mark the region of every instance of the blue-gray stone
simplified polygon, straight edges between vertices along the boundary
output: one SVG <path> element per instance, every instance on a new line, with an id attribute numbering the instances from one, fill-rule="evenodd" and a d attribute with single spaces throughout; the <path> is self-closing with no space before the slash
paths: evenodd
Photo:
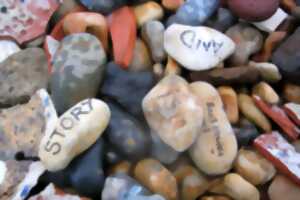
<path id="1" fill-rule="evenodd" d="M 127 0 L 79 0 L 81 4 L 82 4 L 88 9 L 91 11 L 98 12 L 105 15 L 110 13 L 119 8 L 127 3 Z"/>
<path id="2" fill-rule="evenodd" d="M 237 17 L 233 15 L 231 11 L 225 8 L 220 7 L 216 13 L 206 22 L 206 26 L 208 26 L 217 30 L 221 32 L 224 32 L 239 21 Z"/>

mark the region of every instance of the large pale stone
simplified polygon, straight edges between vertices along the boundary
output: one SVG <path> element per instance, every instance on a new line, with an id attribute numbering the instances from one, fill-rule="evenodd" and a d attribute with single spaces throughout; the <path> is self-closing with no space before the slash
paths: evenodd
<path id="1" fill-rule="evenodd" d="M 55 171 L 63 169 L 71 162 L 74 157 L 86 150 L 93 144 L 94 144 L 99 137 L 108 125 L 110 118 L 110 110 L 106 103 L 95 99 L 87 99 L 80 102 L 64 113 L 59 119 L 53 132 L 48 132 L 43 138 L 40 145 L 39 156 L 46 168 L 50 171 Z"/>
<path id="2" fill-rule="evenodd" d="M 215 67 L 228 57 L 234 52 L 235 48 L 235 43 L 228 37 L 222 33 L 210 28 L 204 26 L 200 26 L 196 27 L 174 24 L 168 28 L 165 32 L 164 41 L 164 46 L 167 53 L 187 69 L 192 70 L 198 71 L 210 69 Z"/>
<path id="3" fill-rule="evenodd" d="M 237 153 L 237 142 L 232 128 L 228 120 L 225 112 L 223 108 L 222 100 L 217 91 L 213 86 L 205 82 L 196 82 L 190 85 L 193 92 L 201 102 L 203 107 L 204 112 L 204 119 L 202 127 L 199 135 L 195 143 L 191 148 L 189 152 L 191 157 L 200 170 L 210 175 L 216 175 L 223 174 L 227 172 L 231 169 L 232 165 Z"/>
<path id="4" fill-rule="evenodd" d="M 184 151 L 190 147 L 194 142 L 201 128 L 203 117 L 202 105 L 197 101 L 195 96 L 190 89 L 188 83 L 182 77 L 175 75 L 169 75 L 159 82 L 145 97 L 142 104 L 144 113 L 149 125 L 161 138 L 167 144 L 177 151 Z"/>

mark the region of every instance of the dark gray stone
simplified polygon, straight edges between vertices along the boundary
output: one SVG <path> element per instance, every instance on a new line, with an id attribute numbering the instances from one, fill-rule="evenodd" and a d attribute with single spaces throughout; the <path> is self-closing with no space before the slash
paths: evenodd
<path id="1" fill-rule="evenodd" d="M 238 18 L 233 15 L 231 11 L 225 8 L 220 7 L 216 13 L 206 22 L 206 25 L 210 27 L 220 31 L 221 32 L 225 32 L 225 31 L 236 23 L 238 22 Z"/>

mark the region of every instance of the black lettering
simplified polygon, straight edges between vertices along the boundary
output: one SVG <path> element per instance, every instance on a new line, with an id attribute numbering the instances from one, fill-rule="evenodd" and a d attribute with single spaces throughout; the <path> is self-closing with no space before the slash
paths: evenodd
<path id="1" fill-rule="evenodd" d="M 208 52 L 210 47 L 211 47 L 211 41 L 207 43 L 205 41 L 202 43 L 205 50 L 206 51 Z"/>
<path id="2" fill-rule="evenodd" d="M 53 132 L 50 137 L 51 140 L 55 135 L 65 138 L 64 137 L 66 136 L 64 134 L 60 133 L 56 130 L 54 131 Z"/>
<path id="3" fill-rule="evenodd" d="M 207 103 L 208 114 L 211 121 L 211 123 L 213 123 L 217 122 L 217 118 L 214 116 L 213 109 L 214 105 L 215 107 L 214 103 L 210 102 Z"/>
<path id="4" fill-rule="evenodd" d="M 60 124 L 64 129 L 69 130 L 73 128 L 74 124 L 74 122 L 72 118 L 67 118 L 65 117 L 61 119 Z"/>
<path id="5" fill-rule="evenodd" d="M 194 31 L 190 30 L 186 30 L 182 32 L 180 36 L 180 39 L 185 46 L 191 49 L 193 44 L 195 40 L 196 34 Z"/>
<path id="6" fill-rule="evenodd" d="M 57 155 L 61 150 L 61 145 L 59 143 L 55 142 L 56 143 L 50 143 L 52 142 L 48 141 L 44 149 L 46 150 L 44 151 L 51 152 L 52 152 L 53 155 Z M 51 151 L 54 150 L 53 152 Z"/>
<path id="7" fill-rule="evenodd" d="M 212 129 L 216 139 L 216 143 L 218 152 L 218 156 L 222 156 L 224 155 L 224 151 L 223 147 L 221 143 L 220 135 L 220 131 L 218 127 L 217 126 L 213 126 Z"/>
<path id="8" fill-rule="evenodd" d="M 75 107 L 75 108 L 71 110 L 71 115 L 78 121 L 80 121 L 80 117 L 78 116 L 82 115 L 85 115 L 90 113 L 93 109 L 92 103 L 92 99 L 88 99 L 87 101 L 81 103 L 82 106 L 79 107 Z M 86 111 L 84 111 L 82 110 L 83 106 L 86 106 L 84 105 L 88 105 L 89 109 Z"/>
<path id="9" fill-rule="evenodd" d="M 201 46 L 202 42 L 201 40 L 198 40 L 196 47 L 197 51 Z"/>
<path id="10" fill-rule="evenodd" d="M 215 55 L 219 50 L 220 50 L 223 45 L 223 42 L 219 43 L 218 43 L 214 41 L 213 42 L 213 46 Z"/>

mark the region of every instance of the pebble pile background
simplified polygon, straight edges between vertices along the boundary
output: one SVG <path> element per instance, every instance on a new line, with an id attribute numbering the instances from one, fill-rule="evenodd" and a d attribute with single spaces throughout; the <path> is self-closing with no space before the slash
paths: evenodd
<path id="1" fill-rule="evenodd" d="M 0 0 L 0 200 L 300 200 L 300 2 L 300 0 L 90 0 Z"/>

